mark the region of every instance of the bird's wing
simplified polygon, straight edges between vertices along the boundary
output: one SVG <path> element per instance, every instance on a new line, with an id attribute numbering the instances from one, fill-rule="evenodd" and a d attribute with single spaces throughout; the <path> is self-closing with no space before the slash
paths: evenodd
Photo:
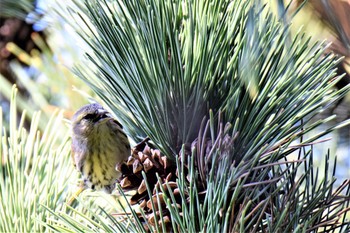
<path id="1" fill-rule="evenodd" d="M 115 119 L 113 119 L 113 122 L 118 125 L 122 130 L 123 128 L 122 124 Z"/>

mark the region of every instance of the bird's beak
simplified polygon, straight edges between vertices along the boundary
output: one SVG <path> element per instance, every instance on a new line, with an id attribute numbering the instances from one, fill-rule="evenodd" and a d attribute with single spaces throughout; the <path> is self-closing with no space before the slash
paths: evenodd
<path id="1" fill-rule="evenodd" d="M 101 109 L 98 110 L 98 114 L 100 118 L 101 119 L 97 122 L 101 123 L 105 122 L 111 119 L 112 119 L 112 118 L 111 114 L 108 111 Z"/>
<path id="2" fill-rule="evenodd" d="M 103 109 L 98 109 L 98 115 L 100 115 L 100 116 L 108 114 L 108 111 L 107 111 Z"/>

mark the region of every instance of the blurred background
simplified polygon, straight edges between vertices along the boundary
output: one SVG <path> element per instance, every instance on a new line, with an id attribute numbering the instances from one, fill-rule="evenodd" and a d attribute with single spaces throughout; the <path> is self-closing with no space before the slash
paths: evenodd
<path id="1" fill-rule="evenodd" d="M 344 76 L 337 85 L 338 90 L 350 83 L 350 65 L 349 61 L 350 55 L 350 1 L 346 0 L 312 0 L 306 1 L 298 0 L 291 2 L 290 9 L 291 25 L 294 32 L 298 31 L 302 26 L 302 30 L 315 41 L 326 41 L 330 43 L 326 53 L 335 53 L 344 60 L 337 66 L 337 74 Z M 350 127 L 344 127 L 333 132 L 324 138 L 330 138 L 333 140 L 317 145 L 315 148 L 318 156 L 324 155 L 329 148 L 332 156 L 337 156 L 338 162 L 337 177 L 349 178 L 350 174 Z M 350 117 L 349 93 L 345 98 L 332 106 L 320 117 L 336 114 L 335 122 L 341 122 Z"/>
<path id="2" fill-rule="evenodd" d="M 87 103 L 89 96 L 93 94 L 88 87 L 72 73 L 73 64 L 81 59 L 83 55 L 83 51 L 77 44 L 78 39 L 68 26 L 66 26 L 54 10 L 56 6 L 46 1 L 21 0 L 17 1 L 7 0 L 1 0 L 0 5 L 0 102 L 5 114 L 5 123 L 7 118 L 6 112 L 8 112 L 12 85 L 16 84 L 19 91 L 17 99 L 18 113 L 25 109 L 28 113 L 29 121 L 34 111 L 39 110 L 43 112 L 43 119 L 41 126 L 45 126 L 45 119 L 48 120 L 50 115 L 54 109 L 61 108 L 65 110 L 65 116 L 69 119 L 74 110 Z"/>
<path id="3" fill-rule="evenodd" d="M 75 110 L 92 98 L 97 98 L 87 85 L 74 75 L 74 64 L 83 61 L 84 51 L 84 42 L 79 40 L 74 30 L 62 20 L 55 10 L 59 7 L 65 8 L 67 3 L 59 3 L 55 1 L 11 0 L 1 0 L 0 5 L 0 103 L 5 115 L 5 126 L 7 121 L 11 94 L 11 88 L 13 84 L 17 85 L 19 92 L 17 99 L 18 113 L 25 109 L 28 113 L 26 127 L 29 127 L 29 123 L 34 111 L 39 110 L 43 112 L 40 127 L 44 128 L 52 112 L 57 108 L 65 110 L 65 116 L 68 120 Z M 341 88 L 350 83 L 350 14 L 350 1 L 340 0 L 325 1 L 315 0 L 310 0 L 306 3 L 300 0 L 290 1 L 284 3 L 290 7 L 288 13 L 285 17 L 291 24 L 292 32 L 295 33 L 300 30 L 304 30 L 307 36 L 311 36 L 311 40 L 320 41 L 327 40 L 330 44 L 326 53 L 334 52 L 345 59 L 338 65 L 338 75 L 344 75 L 342 81 L 338 83 L 337 88 Z M 350 171 L 350 127 L 345 127 L 325 137 L 333 140 L 314 146 L 319 157 L 326 154 L 328 149 L 338 157 L 338 167 L 337 172 L 339 177 L 350 177 Z M 342 100 L 330 107 L 321 117 L 337 114 L 336 123 L 349 118 L 350 114 L 349 95 Z M 268 1 L 267 4 L 274 4 L 274 1 Z"/>

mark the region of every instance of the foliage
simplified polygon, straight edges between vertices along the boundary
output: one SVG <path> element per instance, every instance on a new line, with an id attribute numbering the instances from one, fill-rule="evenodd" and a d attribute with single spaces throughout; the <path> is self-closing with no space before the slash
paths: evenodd
<path id="1" fill-rule="evenodd" d="M 91 217 L 97 214 L 99 210 L 95 203 L 103 206 L 106 211 L 110 209 L 103 200 L 99 200 L 94 193 L 86 191 L 79 199 L 84 203 L 72 210 L 66 206 L 66 200 L 74 193 L 78 177 L 78 173 L 74 171 L 71 161 L 70 148 L 70 135 L 68 122 L 63 119 L 63 111 L 55 110 L 48 121 L 42 118 L 41 112 L 33 112 L 33 116 L 30 121 L 30 126 L 28 130 L 24 125 L 24 121 L 26 117 L 26 111 L 23 112 L 19 120 L 17 118 L 17 89 L 13 87 L 11 93 L 11 103 L 8 126 L 4 124 L 3 111 L 0 107 L 0 126 L 1 130 L 0 137 L 1 141 L 0 146 L 0 196 L 0 232 L 41 232 L 48 231 L 54 224 L 55 228 L 62 223 L 54 215 L 61 212 L 75 219 L 79 219 L 80 215 L 84 214 L 84 217 Z M 95 210 L 89 214 L 83 208 L 87 208 Z M 46 122 L 45 127 L 40 129 L 40 122 Z M 113 201 L 109 200 L 108 204 L 113 203 Z M 80 225 L 77 223 L 78 230 Z"/>
<path id="2" fill-rule="evenodd" d="M 195 165 L 199 161 L 201 154 L 206 147 L 199 147 L 193 151 L 192 156 L 186 157 L 184 153 L 181 154 L 182 158 L 177 164 L 179 171 L 177 183 L 183 204 L 180 208 L 172 192 L 166 192 L 161 184 L 157 190 L 158 198 L 162 198 L 171 214 L 172 229 L 166 228 L 164 220 L 155 217 L 155 222 L 161 222 L 157 227 L 148 223 L 142 222 L 138 216 L 144 215 L 142 209 L 138 211 L 127 205 L 121 203 L 112 205 L 113 209 L 109 212 L 87 207 L 87 214 L 80 214 L 78 219 L 62 212 L 52 213 L 62 221 L 49 227 L 60 232 L 85 231 L 126 232 L 147 232 L 147 228 L 154 232 L 161 232 L 165 230 L 173 232 L 316 232 L 348 232 L 350 228 L 350 222 L 345 219 L 349 211 L 350 201 L 350 180 L 344 181 L 340 187 L 334 187 L 335 180 L 334 173 L 336 166 L 330 166 L 329 153 L 325 157 L 326 164 L 323 175 L 313 167 L 313 146 L 298 145 L 296 158 L 292 159 L 286 156 L 284 161 L 264 163 L 263 158 L 251 165 L 249 161 L 235 165 L 230 162 L 227 149 L 230 140 L 227 140 L 227 133 L 230 129 L 230 125 L 220 126 L 218 132 L 214 132 L 214 118 L 203 126 L 208 129 L 207 133 L 203 128 L 201 137 L 211 133 L 214 146 L 206 158 L 208 172 L 203 181 L 207 187 L 205 192 L 201 192 L 197 181 L 201 179 Z M 158 212 L 162 213 L 162 207 L 160 199 L 151 204 L 158 207 Z M 279 157 L 279 152 L 270 154 L 270 160 L 272 161 Z M 119 191 L 127 201 L 127 198 L 119 187 Z M 334 176 L 328 177 L 329 172 Z M 170 186 L 166 183 L 169 191 Z M 151 197 L 151 190 L 148 190 Z"/>
<path id="3" fill-rule="evenodd" d="M 174 196 L 160 187 L 157 191 L 157 201 L 152 202 L 153 207 L 157 206 L 161 215 L 160 197 L 163 197 L 171 216 L 172 231 L 239 232 L 317 232 L 350 231 L 349 222 L 345 217 L 349 209 L 350 184 L 348 180 L 338 187 L 334 187 L 336 166 L 333 167 L 332 177 L 327 176 L 330 170 L 329 154 L 325 155 L 326 166 L 322 175 L 313 164 L 313 145 L 321 136 L 348 123 L 337 125 L 305 139 L 304 134 L 333 118 L 331 117 L 311 123 L 310 119 L 346 93 L 349 87 L 336 91 L 332 88 L 339 78 L 334 76 L 334 67 L 340 61 L 331 54 L 324 54 L 325 44 L 312 44 L 300 33 L 293 37 L 289 33 L 289 27 L 270 13 L 270 9 L 254 1 L 110 1 L 77 1 L 70 8 L 71 15 L 62 14 L 77 30 L 88 45 L 87 56 L 90 61 L 85 60 L 76 67 L 76 72 L 117 115 L 135 141 L 146 134 L 175 163 L 179 172 L 177 181 L 182 203 L 179 208 Z M 68 164 L 69 151 L 66 136 L 61 142 L 56 133 L 59 123 L 50 124 L 41 138 L 37 131 L 38 118 L 34 114 L 32 130 L 27 135 L 21 124 L 17 127 L 13 106 L 9 141 L 6 135 L 2 136 L 1 153 L 3 164 L 0 190 L 2 195 L 1 208 L 8 211 L 1 216 L 2 231 L 37 231 L 50 230 L 60 232 L 85 231 L 166 231 L 165 222 L 154 215 L 155 226 L 139 219 L 146 214 L 126 204 L 127 196 L 119 189 L 125 201 L 111 202 L 108 208 L 96 206 L 81 199 L 78 207 L 65 209 L 63 195 L 72 167 Z M 185 154 L 185 145 L 193 142 L 189 155 Z M 207 116 L 210 121 L 200 121 Z M 35 221 L 26 221 L 34 216 Z"/>
<path id="4" fill-rule="evenodd" d="M 304 134 L 331 120 L 334 116 L 311 123 L 311 119 L 341 97 L 349 90 L 349 86 L 337 91 L 332 89 L 341 77 L 335 77 L 335 67 L 340 61 L 331 54 L 325 54 L 326 45 L 322 43 L 312 43 L 301 32 L 292 37 L 284 20 L 275 17 L 266 6 L 262 6 L 259 1 L 136 1 L 75 1 L 70 10 L 71 15 L 61 13 L 76 29 L 89 47 L 85 52 L 89 60 L 77 65 L 75 71 L 117 115 L 134 140 L 146 135 L 175 163 L 179 172 L 177 183 L 182 200 L 179 209 L 172 193 L 159 189 L 156 202 L 151 204 L 157 206 L 161 215 L 160 197 L 163 197 L 171 214 L 172 232 L 192 231 L 269 232 L 283 231 L 328 232 L 349 230 L 349 223 L 345 218 L 349 205 L 349 181 L 345 181 L 339 188 L 334 188 L 334 179 L 326 175 L 329 171 L 329 155 L 326 156 L 325 178 L 320 178 L 319 173 L 313 165 L 313 145 L 320 137 L 333 130 L 350 123 L 347 121 L 305 139 Z M 121 214 L 111 215 L 111 211 L 94 217 L 81 215 L 82 219 L 76 220 L 68 214 L 52 213 L 64 224 L 50 225 L 53 229 L 67 230 L 78 225 L 86 229 L 111 231 L 116 230 L 142 231 L 147 228 L 157 232 L 165 230 L 165 222 L 154 213 L 155 225 L 140 221 L 139 215 L 146 216 L 144 212 L 137 213 L 130 206 L 126 206 Z M 192 143 L 190 156 L 184 155 L 184 145 Z M 200 120 L 210 115 L 210 122 L 201 124 Z M 88 215 L 94 214 L 95 209 L 87 208 Z M 279 9 L 282 16 L 284 8 L 279 0 Z M 179 150 L 183 160 L 178 160 Z M 150 198 L 153 190 L 148 190 Z M 79 225 L 81 220 L 86 226 Z"/>
<path id="5" fill-rule="evenodd" d="M 8 0 L 2 0 L 0 3 L 0 10 L 1 8 L 0 17 L 2 18 L 15 17 L 24 19 L 27 15 L 30 12 L 34 10 L 34 0 L 20 0 L 16 1 Z"/>
<path id="6" fill-rule="evenodd" d="M 53 114 L 44 131 L 39 131 L 38 127 L 40 120 L 40 112 L 34 113 L 29 132 L 23 126 L 25 115 L 24 111 L 19 122 L 17 121 L 16 106 L 16 89 L 14 88 L 12 92 L 9 128 L 9 135 L 6 134 L 7 130 L 2 126 L 2 112 L 0 108 L 0 126 L 1 130 L 0 159 L 1 163 L 0 170 L 0 191 L 1 195 L 0 202 L 0 232 L 41 232 L 45 229 L 41 222 L 49 222 L 50 214 L 42 207 L 44 205 L 53 210 L 57 210 L 61 208 L 66 195 L 67 181 L 71 177 L 72 171 L 69 161 L 70 145 L 66 127 L 62 127 L 62 112 L 57 112 Z"/>
<path id="7" fill-rule="evenodd" d="M 235 129 L 240 135 L 237 144 L 244 145 L 238 153 L 254 155 L 272 147 L 278 147 L 279 143 L 297 136 L 300 126 L 295 124 L 305 117 L 317 114 L 323 107 L 344 95 L 345 89 L 338 93 L 331 89 L 340 78 L 334 79 L 334 68 L 338 60 L 332 55 L 323 56 L 323 45 L 312 44 L 300 33 L 292 38 L 288 32 L 289 28 L 279 21 L 259 5 L 249 1 L 174 1 L 128 1 L 124 2 L 86 1 L 83 7 L 79 1 L 71 10 L 75 20 L 75 27 L 89 46 L 87 56 L 93 65 L 86 66 L 85 62 L 77 68 L 77 72 L 121 119 L 132 137 L 136 139 L 141 135 L 148 135 L 159 148 L 172 159 L 184 143 L 191 143 L 197 136 L 200 120 L 212 109 L 215 114 L 221 109 L 224 113 L 224 120 L 235 125 Z M 81 21 L 76 20 L 76 15 L 80 15 Z M 96 75 L 90 76 L 92 70 Z"/>

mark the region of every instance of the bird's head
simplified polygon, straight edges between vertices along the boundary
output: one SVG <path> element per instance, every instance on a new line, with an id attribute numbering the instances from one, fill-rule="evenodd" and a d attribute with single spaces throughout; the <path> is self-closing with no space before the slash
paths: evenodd
<path id="1" fill-rule="evenodd" d="M 93 104 L 89 104 L 82 107 L 73 115 L 72 119 L 72 123 L 73 135 L 78 136 L 87 137 L 98 127 L 102 124 L 105 123 L 110 120 L 113 119 L 109 112 L 104 109 L 100 104 L 95 103 Z"/>

